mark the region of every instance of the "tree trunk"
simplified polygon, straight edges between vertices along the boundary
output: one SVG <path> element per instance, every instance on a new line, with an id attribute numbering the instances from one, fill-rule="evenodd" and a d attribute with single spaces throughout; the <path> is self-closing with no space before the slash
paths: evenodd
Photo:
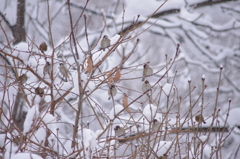
<path id="1" fill-rule="evenodd" d="M 22 41 L 26 41 L 26 34 L 24 22 L 25 22 L 25 0 L 18 0 L 17 11 L 17 19 L 16 24 L 13 29 L 13 32 L 14 40 L 13 44 L 16 44 Z"/>
<path id="2" fill-rule="evenodd" d="M 25 21 L 25 0 L 18 0 L 17 9 L 17 17 L 16 24 L 14 25 L 12 30 L 13 32 L 14 39 L 13 44 L 16 44 L 23 41 L 26 41 Z M 17 94 L 14 106 L 12 115 L 14 123 L 18 126 L 21 131 L 23 131 L 23 126 L 26 115 L 26 112 L 23 111 L 23 107 L 25 102 L 24 100 L 22 91 L 19 89 Z"/>

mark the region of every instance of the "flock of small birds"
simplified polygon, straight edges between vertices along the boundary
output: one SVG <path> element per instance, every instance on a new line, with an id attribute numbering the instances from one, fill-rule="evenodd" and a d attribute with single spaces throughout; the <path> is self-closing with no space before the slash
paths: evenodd
<path id="1" fill-rule="evenodd" d="M 150 96 L 151 92 L 151 86 L 148 80 L 145 80 L 145 78 L 153 75 L 153 69 L 149 66 L 149 62 L 143 65 L 143 71 L 142 76 L 143 76 L 142 80 L 143 82 L 142 87 L 142 91 L 143 93 L 147 92 L 147 95 Z M 68 70 L 63 63 L 59 63 L 59 71 L 65 80 L 66 82 L 69 76 L 69 72 Z M 43 69 L 43 73 L 44 77 L 47 75 L 51 76 L 52 68 L 52 66 L 50 62 L 45 58 L 46 63 Z M 101 41 L 101 48 L 103 51 L 111 45 L 111 42 L 107 35 L 104 35 Z M 111 84 L 109 87 L 108 93 L 109 97 L 108 100 L 109 100 L 114 97 L 117 93 L 117 89 L 115 85 Z M 23 85 L 27 82 L 28 78 L 26 74 L 23 74 L 17 78 L 13 83 L 14 84 L 19 83 Z M 152 122 L 152 130 L 153 132 L 158 131 L 162 128 L 162 123 L 155 119 Z M 121 136 L 125 135 L 125 129 L 117 125 L 114 129 L 116 137 L 117 136 Z M 206 123 L 202 114 L 199 114 L 195 116 L 195 120 L 200 124 L 201 123 L 207 124 Z M 36 88 L 35 89 L 35 94 L 40 95 L 38 96 L 43 97 L 44 93 L 44 88 L 38 87 Z M 46 50 L 47 52 L 48 45 L 44 42 L 39 45 L 39 49 L 43 54 Z"/>
<path id="2" fill-rule="evenodd" d="M 43 76 L 44 74 L 43 78 L 47 75 L 51 76 L 52 68 L 52 66 L 50 62 L 46 60 L 48 59 L 46 58 L 45 58 L 46 63 L 43 68 Z M 68 70 L 63 63 L 58 64 L 60 65 L 59 67 L 59 71 L 65 80 L 66 81 L 69 76 L 69 72 Z M 22 85 L 26 83 L 28 79 L 27 75 L 25 74 L 23 74 L 16 78 L 16 79 L 12 84 L 12 85 L 17 84 L 17 83 Z M 39 45 L 39 49 L 44 55 L 45 53 L 43 52 L 47 51 L 48 46 L 46 46 L 48 45 L 44 42 Z M 44 93 L 44 88 L 38 87 L 36 88 L 35 89 L 35 94 L 40 95 L 38 96 L 43 97 Z"/>

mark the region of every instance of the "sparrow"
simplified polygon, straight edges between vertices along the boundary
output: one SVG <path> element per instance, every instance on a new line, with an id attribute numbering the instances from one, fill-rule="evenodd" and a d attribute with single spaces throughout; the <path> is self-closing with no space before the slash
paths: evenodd
<path id="1" fill-rule="evenodd" d="M 162 123 L 160 122 L 156 119 L 154 119 L 152 123 L 152 131 L 155 132 L 160 131 L 162 126 Z"/>
<path id="2" fill-rule="evenodd" d="M 47 44 L 44 42 L 42 42 L 39 47 L 39 49 L 43 54 L 46 50 L 47 52 Z"/>
<path id="3" fill-rule="evenodd" d="M 59 68 L 60 72 L 65 79 L 66 77 L 66 81 L 68 77 L 68 73 L 69 73 L 67 69 L 66 68 L 63 63 L 60 63 L 60 67 Z"/>
<path id="4" fill-rule="evenodd" d="M 116 134 L 114 135 L 119 137 L 124 135 L 125 133 L 125 132 L 124 128 L 123 128 L 118 125 L 114 128 L 115 133 Z"/>
<path id="5" fill-rule="evenodd" d="M 38 87 L 36 88 L 35 89 L 35 93 L 41 97 L 43 97 L 44 93 L 44 88 Z"/>
<path id="6" fill-rule="evenodd" d="M 52 70 L 52 67 L 50 63 L 51 62 L 46 61 L 46 63 L 43 69 L 43 73 L 45 77 L 46 74 L 49 74 L 49 77 Z"/>
<path id="7" fill-rule="evenodd" d="M 151 90 L 151 85 L 150 85 L 148 80 L 146 80 L 142 85 L 142 92 L 147 92 L 145 91 Z"/>
<path id="8" fill-rule="evenodd" d="M 22 84 L 26 83 L 26 82 L 28 78 L 26 74 L 24 74 L 20 76 L 12 83 L 14 84 L 18 82 Z"/>
<path id="9" fill-rule="evenodd" d="M 167 159 L 167 156 L 166 158 L 165 154 L 162 156 L 158 157 L 158 159 Z"/>
<path id="10" fill-rule="evenodd" d="M 145 77 L 150 76 L 153 74 L 153 70 L 147 63 L 143 65 L 143 77 L 142 81 L 146 80 L 145 79 Z"/>
<path id="11" fill-rule="evenodd" d="M 203 114 L 200 114 L 195 116 L 195 120 L 199 123 L 203 123 L 206 124 L 206 123 L 203 116 L 201 115 Z"/>
<path id="12" fill-rule="evenodd" d="M 107 35 L 104 35 L 101 41 L 101 47 L 103 50 L 104 51 L 106 50 L 104 49 L 110 46 L 110 38 L 109 40 Z"/>
<path id="13" fill-rule="evenodd" d="M 150 103 L 154 102 L 153 101 L 151 97 L 152 92 L 151 87 L 153 86 L 150 85 L 148 80 L 146 80 L 142 85 L 142 91 L 143 93 L 147 92 L 146 95 L 148 96 L 149 100 Z"/>
<path id="14" fill-rule="evenodd" d="M 109 89 L 108 92 L 109 97 L 108 100 L 112 99 L 110 98 L 113 97 L 117 94 L 117 90 L 115 86 L 115 85 L 112 84 Z"/>

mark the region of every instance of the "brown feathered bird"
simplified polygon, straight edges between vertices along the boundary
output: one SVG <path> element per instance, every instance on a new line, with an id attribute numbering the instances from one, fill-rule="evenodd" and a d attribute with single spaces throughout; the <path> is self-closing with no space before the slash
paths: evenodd
<path id="1" fill-rule="evenodd" d="M 27 83 L 25 82 L 29 79 L 28 78 L 26 74 L 24 74 L 20 76 L 12 83 L 14 84 L 18 83 L 18 82 L 22 84 Z"/>
<path id="2" fill-rule="evenodd" d="M 206 124 L 206 123 L 203 116 L 201 115 L 203 114 L 199 114 L 195 116 L 195 120 L 199 123 L 203 123 Z"/>
<path id="3" fill-rule="evenodd" d="M 109 40 L 107 35 L 104 35 L 101 41 L 101 47 L 103 50 L 104 51 L 106 50 L 104 49 L 110 46 L 110 38 Z"/>
<path id="4" fill-rule="evenodd" d="M 48 48 L 46 43 L 44 42 L 43 42 L 39 45 L 39 50 L 43 53 L 48 50 L 46 49 Z"/>
<path id="5" fill-rule="evenodd" d="M 52 72 L 52 67 L 50 63 L 51 62 L 46 61 L 46 63 L 43 69 L 43 71 L 44 77 L 47 73 L 50 77 L 51 70 Z"/>
<path id="6" fill-rule="evenodd" d="M 142 85 L 142 92 L 145 92 L 151 89 L 151 85 L 150 85 L 148 80 L 146 80 Z"/>
<path id="7" fill-rule="evenodd" d="M 160 131 L 162 126 L 162 123 L 160 122 L 156 119 L 154 119 L 152 125 L 152 131 L 155 132 Z"/>
<path id="8" fill-rule="evenodd" d="M 125 133 L 125 129 L 121 127 L 118 125 L 114 128 L 115 133 L 116 134 L 114 135 L 119 137 L 124 135 Z"/>
<path id="9" fill-rule="evenodd" d="M 109 97 L 108 100 L 112 99 L 111 98 L 112 96 L 112 98 L 117 94 L 117 90 L 115 85 L 112 84 L 109 89 L 108 92 Z"/>
<path id="10" fill-rule="evenodd" d="M 67 78 L 69 77 L 69 74 L 68 76 L 69 72 L 66 68 L 63 63 L 60 63 L 60 67 L 59 68 L 60 72 L 62 75 L 66 80 L 67 82 Z"/>
<path id="11" fill-rule="evenodd" d="M 142 81 L 144 81 L 147 76 L 151 76 L 153 74 L 153 70 L 147 63 L 143 65 L 143 77 Z"/>
<path id="12" fill-rule="evenodd" d="M 35 89 L 35 93 L 41 97 L 43 97 L 44 93 L 44 88 L 38 87 L 36 88 Z"/>

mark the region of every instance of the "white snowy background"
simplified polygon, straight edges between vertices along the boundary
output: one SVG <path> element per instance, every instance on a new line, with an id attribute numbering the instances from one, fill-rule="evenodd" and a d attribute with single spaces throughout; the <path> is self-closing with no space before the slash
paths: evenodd
<path id="1" fill-rule="evenodd" d="M 228 128 L 228 133 L 212 132 L 209 139 L 208 134 L 200 133 L 198 140 L 205 142 L 203 150 L 204 158 L 216 158 L 215 154 L 211 157 L 211 151 L 221 145 L 222 158 L 234 159 L 240 157 L 239 147 L 240 143 L 240 132 L 238 126 L 240 126 L 240 10 L 240 1 L 226 2 L 207 6 L 195 6 L 205 0 L 168 0 L 157 13 L 172 10 L 177 11 L 158 17 L 152 17 L 144 24 L 127 35 L 125 41 L 118 46 L 99 68 L 93 73 L 93 77 L 88 84 L 90 76 L 82 70 L 81 75 L 83 85 L 87 84 L 85 92 L 92 92 L 83 102 L 82 121 L 77 135 L 79 144 L 84 144 L 84 150 L 79 155 L 85 154 L 88 159 L 99 153 L 121 156 L 129 156 L 134 151 L 123 144 L 119 144 L 116 140 L 106 141 L 110 136 L 114 136 L 114 128 L 117 124 L 126 129 L 126 134 L 130 135 L 139 131 L 149 131 L 153 119 L 164 121 L 167 108 L 172 107 L 168 116 L 168 126 L 170 130 L 179 127 L 178 122 L 183 123 L 182 127 L 186 128 L 198 125 L 185 115 L 191 108 L 193 116 L 202 111 L 207 124 L 201 125 L 205 127 L 215 126 Z M 27 113 L 21 133 L 12 127 L 11 114 L 18 89 L 16 85 L 10 85 L 16 79 L 1 58 L 0 64 L 0 87 L 1 108 L 0 139 L 1 157 L 8 158 L 44 158 L 37 151 L 43 151 L 46 137 L 50 148 L 55 152 L 45 157 L 52 158 L 57 151 L 57 156 L 73 157 L 71 145 L 73 130 L 79 99 L 79 93 L 76 66 L 72 53 L 71 44 L 69 38 L 71 30 L 70 26 L 68 8 L 66 1 L 56 0 L 49 0 L 49 14 L 47 2 L 39 0 L 26 0 L 25 27 L 27 36 L 27 40 L 16 45 L 8 44 L 7 40 L 12 41 L 13 37 L 11 30 L 4 20 L 1 20 L 0 43 L 0 49 L 23 60 L 25 64 L 17 63 L 19 75 L 26 73 L 29 78 L 24 87 L 29 103 L 24 102 L 23 111 Z M 131 25 L 135 21 L 141 22 L 147 19 L 165 1 L 159 0 L 90 0 L 74 31 L 77 40 L 80 59 L 77 61 L 86 67 L 87 53 L 91 50 L 94 65 L 101 60 L 107 52 L 100 50 L 100 39 L 106 34 L 111 40 L 111 45 L 115 44 L 120 37 L 121 30 Z M 53 92 L 31 72 L 25 69 L 26 65 L 30 66 L 39 76 L 43 78 L 44 57 L 37 48 L 44 40 L 48 45 L 48 49 L 45 53 L 49 58 L 55 51 L 53 71 L 55 79 Z M 102 83 L 104 78 L 98 76 L 119 65 L 130 53 L 133 53 L 121 67 L 121 81 L 116 84 L 118 92 L 113 101 L 108 99 L 108 83 Z M 143 64 L 148 62 L 154 71 L 154 75 L 147 78 L 151 85 L 155 85 L 152 90 L 152 98 L 156 99 L 153 104 L 149 104 L 146 94 L 134 101 L 138 97 L 142 95 L 142 74 Z M 16 16 L 17 0 L 1 0 L 0 11 L 12 26 L 16 23 Z M 161 139 L 153 149 L 158 156 L 164 155 L 174 142 L 175 135 L 171 134 L 165 140 Z M 86 2 L 82 0 L 71 0 L 71 7 L 73 22 L 75 24 L 82 12 Z M 54 99 L 61 97 L 67 90 L 71 91 L 56 107 L 54 116 L 49 113 L 51 100 L 50 93 L 53 93 Z M 45 89 L 44 101 L 46 102 L 46 109 L 39 111 L 39 102 L 43 99 L 34 94 L 34 89 L 38 86 Z M 70 70 L 70 76 L 68 82 L 63 82 L 58 69 L 60 61 Z M 130 114 L 123 110 L 122 101 L 123 93 L 127 94 L 129 103 L 135 101 L 128 107 L 134 113 Z M 175 62 L 166 75 L 166 63 L 175 57 L 177 44 L 180 44 L 180 50 Z M 181 157 L 195 158 L 193 150 L 188 152 L 182 148 Z M 183 133 L 179 140 L 185 148 L 190 140 Z M 29 139 L 28 144 L 13 142 L 16 137 Z M 222 72 L 217 103 L 215 102 L 221 66 Z M 204 94 L 204 102 L 201 97 L 203 80 L 206 87 Z M 193 108 L 189 104 L 189 82 L 191 86 L 191 97 Z M 173 149 L 167 153 L 170 158 L 174 156 Z M 213 111 L 219 112 L 213 122 Z M 14 60 L 8 56 L 10 63 L 14 64 Z M 179 112 L 180 118 L 178 121 L 175 113 Z M 136 50 L 132 51 L 138 40 L 139 40 Z M 138 141 L 134 141 L 135 147 L 139 147 Z M 87 37 L 84 17 L 86 15 Z M 47 139 L 47 128 L 51 133 Z M 179 102 L 179 97 L 187 99 Z M 45 81 L 51 82 L 48 76 Z M 51 20 L 50 29 L 48 15 Z M 51 28 L 52 35 L 48 34 Z M 225 142 L 219 143 L 219 139 Z M 116 119 L 115 114 L 119 114 Z M 156 84 L 161 77 L 162 79 Z"/>

